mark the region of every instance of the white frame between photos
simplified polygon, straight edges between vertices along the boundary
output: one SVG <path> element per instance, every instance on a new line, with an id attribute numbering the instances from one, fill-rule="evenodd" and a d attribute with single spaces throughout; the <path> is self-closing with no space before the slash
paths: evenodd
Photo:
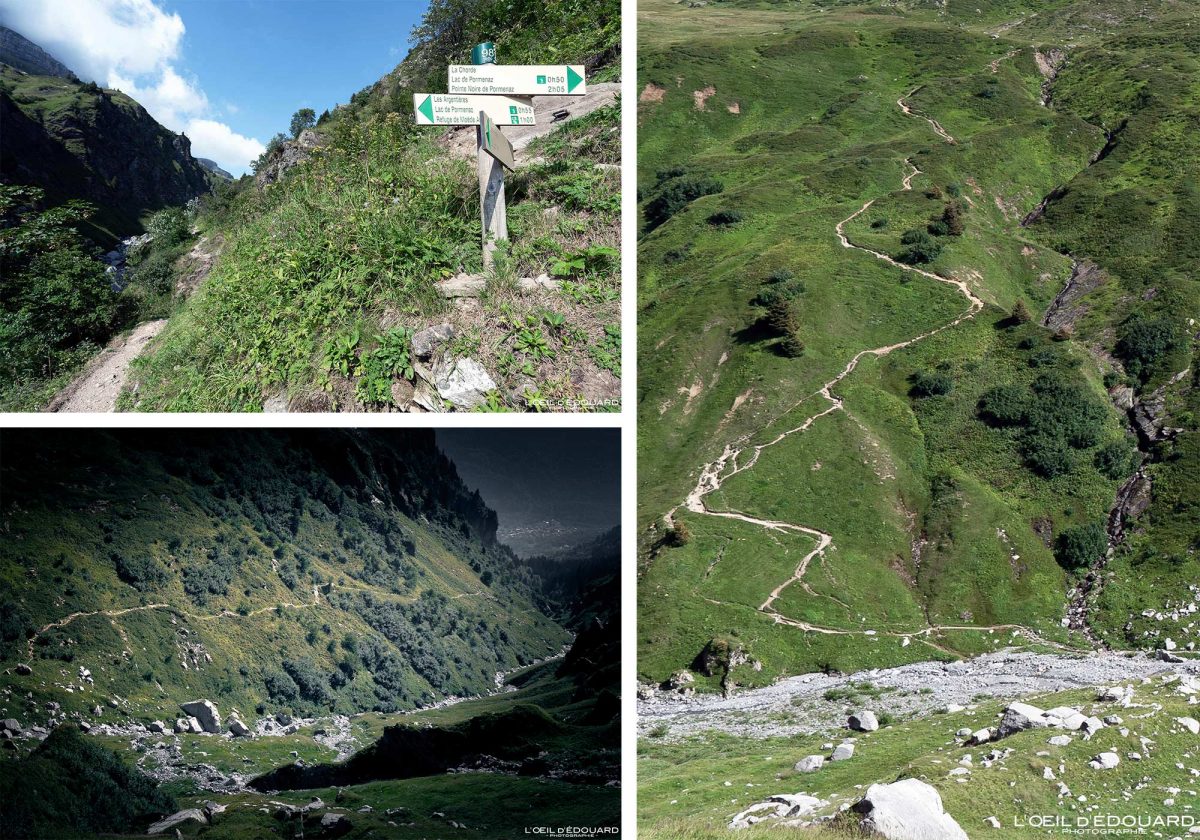
<path id="1" fill-rule="evenodd" d="M 87 428 L 470 428 L 619 428 L 621 433 L 622 617 L 622 760 L 621 837 L 637 837 L 636 812 L 636 530 L 636 270 L 637 213 L 636 132 L 636 0 L 621 0 L 622 12 L 621 96 L 622 186 L 621 259 L 622 291 L 622 411 L 615 413 L 503 413 L 483 415 L 469 414 L 390 414 L 368 413 L 322 414 L 218 414 L 214 413 L 114 414 L 0 413 L 0 430 L 12 428 L 82 429 Z"/>

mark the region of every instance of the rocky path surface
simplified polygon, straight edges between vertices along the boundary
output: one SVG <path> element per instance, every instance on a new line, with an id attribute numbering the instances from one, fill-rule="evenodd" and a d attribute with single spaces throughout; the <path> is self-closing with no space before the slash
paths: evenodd
<path id="1" fill-rule="evenodd" d="M 141 354 L 149 343 L 167 324 L 166 318 L 140 323 L 130 334 L 113 339 L 108 346 L 90 361 L 78 377 L 51 400 L 46 410 L 50 412 L 111 412 L 115 410 L 117 400 L 127 381 L 130 363 Z"/>
<path id="2" fill-rule="evenodd" d="M 967 706 L 982 696 L 1011 699 L 1080 688 L 1112 685 L 1162 673 L 1200 674 L 1200 661 L 1170 664 L 1144 655 L 1135 656 L 1101 652 L 1075 656 L 1006 650 L 956 662 L 922 662 L 886 669 L 875 669 L 847 675 L 809 674 L 786 678 L 770 686 L 724 696 L 713 694 L 681 696 L 677 693 L 651 691 L 638 702 L 638 725 L 641 736 L 666 725 L 668 740 L 713 730 L 741 736 L 758 738 L 801 735 L 845 728 L 846 700 L 826 701 L 823 694 L 831 690 L 868 682 L 884 693 L 867 703 L 894 715 L 921 716 L 941 711 L 949 704 Z"/>

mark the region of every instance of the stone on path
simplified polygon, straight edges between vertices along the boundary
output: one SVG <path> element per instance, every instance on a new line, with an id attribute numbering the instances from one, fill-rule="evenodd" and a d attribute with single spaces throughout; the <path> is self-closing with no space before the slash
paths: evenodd
<path id="1" fill-rule="evenodd" d="M 457 361 L 451 370 L 438 376 L 436 384 L 439 395 L 457 408 L 464 410 L 471 410 L 484 403 L 489 392 L 496 390 L 497 386 L 483 366 L 471 358 L 462 358 Z"/>

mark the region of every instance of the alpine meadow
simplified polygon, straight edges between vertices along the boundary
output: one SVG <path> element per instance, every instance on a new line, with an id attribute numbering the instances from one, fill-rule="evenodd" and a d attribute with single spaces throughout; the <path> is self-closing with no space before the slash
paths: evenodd
<path id="1" fill-rule="evenodd" d="M 718 837 L 740 828 L 765 837 L 1040 837 L 1071 827 L 1107 834 L 1133 823 L 1160 837 L 1184 837 L 1195 824 L 1200 636 L 1200 381 L 1196 361 L 1200 292 L 1200 8 L 1176 0 L 819 2 L 812 0 L 639 3 L 638 134 L 638 517 L 639 827 L 652 840 Z"/>
<path id="2" fill-rule="evenodd" d="M 530 826 L 576 826 L 595 831 L 619 829 L 619 532 L 604 513 L 615 505 L 615 471 L 584 484 L 533 450 L 545 433 L 499 442 L 484 430 L 457 430 L 457 445 L 431 430 L 5 430 L 1 436 L 3 504 L 0 508 L 0 837 L 181 836 L 215 838 L 519 836 Z M 481 495 L 466 479 L 489 452 L 519 452 L 529 467 Z M 535 517 L 505 506 L 511 495 L 544 517 L 550 504 L 598 527 L 566 546 Z M 568 505 L 528 489 L 547 475 L 575 490 Z M 614 432 L 571 432 L 565 444 L 609 451 Z M 517 554 L 504 542 L 515 532 L 545 548 Z"/>

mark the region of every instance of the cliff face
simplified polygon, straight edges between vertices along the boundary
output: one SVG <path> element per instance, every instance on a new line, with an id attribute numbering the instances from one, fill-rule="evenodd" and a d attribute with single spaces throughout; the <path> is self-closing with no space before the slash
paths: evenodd
<path id="1" fill-rule="evenodd" d="M 0 25 L 0 62 L 32 75 L 50 76 L 73 80 L 77 79 L 72 71 L 40 47 L 13 30 Z"/>
<path id="2" fill-rule="evenodd" d="M 98 206 L 97 226 L 116 237 L 140 232 L 142 215 L 167 206 L 178 205 L 210 189 L 210 175 L 192 155 L 188 138 L 165 129 L 138 103 L 121 93 L 54 76 L 30 75 L 0 64 L 0 113 L 6 129 L 0 134 L 0 179 L 6 182 L 43 187 L 51 204 L 81 198 Z"/>

